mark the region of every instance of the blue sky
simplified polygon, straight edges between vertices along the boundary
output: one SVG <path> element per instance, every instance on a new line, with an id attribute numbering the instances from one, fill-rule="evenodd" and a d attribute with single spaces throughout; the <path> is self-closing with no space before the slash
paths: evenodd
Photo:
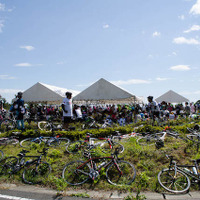
<path id="1" fill-rule="evenodd" d="M 200 0 L 57 0 L 0 0 L 0 94 L 9 102 L 18 91 L 24 91 L 36 83 L 40 82 L 68 89 L 82 91 L 101 78 L 111 82 L 138 96 L 146 97 L 152 95 L 156 98 L 169 90 L 173 90 L 192 101 L 200 99 L 200 4 Z"/>

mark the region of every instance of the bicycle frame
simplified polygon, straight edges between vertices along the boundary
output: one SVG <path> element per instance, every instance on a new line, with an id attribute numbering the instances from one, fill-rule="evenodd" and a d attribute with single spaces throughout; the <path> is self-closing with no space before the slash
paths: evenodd
<path id="1" fill-rule="evenodd" d="M 116 159 L 114 155 L 102 157 L 92 157 L 89 153 L 89 159 L 79 166 L 78 166 L 76 170 L 82 172 L 81 169 L 84 166 L 88 164 L 90 165 L 90 172 L 92 169 L 95 173 L 97 170 L 98 174 L 102 169 L 102 168 L 106 168 L 107 167 L 112 163 L 114 163 L 114 165 L 115 165 L 117 169 L 121 176 L 122 174 L 122 172 L 119 167 L 117 163 L 118 157 Z M 107 162 L 105 162 L 102 166 L 100 163 L 100 167 L 97 168 L 96 163 L 95 161 L 104 160 L 111 160 Z M 90 176 L 93 181 L 96 177 L 94 176 L 91 177 L 89 173 L 88 176 Z"/>
<path id="2" fill-rule="evenodd" d="M 178 164 L 177 166 L 176 161 L 173 160 L 173 157 L 170 158 L 170 162 L 169 169 L 170 169 L 174 168 L 175 172 L 175 177 L 177 173 L 177 169 L 178 170 L 182 172 L 188 176 L 198 181 L 200 181 L 200 177 L 199 168 L 197 162 L 197 160 L 194 160 L 195 164 L 193 165 L 180 165 Z M 190 170 L 187 168 L 192 168 L 195 167 L 197 171 L 197 174 L 195 174 Z M 186 168 L 187 170 L 187 171 L 183 169 Z"/>

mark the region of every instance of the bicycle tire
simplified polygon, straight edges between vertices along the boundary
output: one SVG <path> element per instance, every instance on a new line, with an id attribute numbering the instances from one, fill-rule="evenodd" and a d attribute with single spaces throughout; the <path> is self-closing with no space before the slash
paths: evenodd
<path id="1" fill-rule="evenodd" d="M 50 123 L 46 121 L 41 121 L 39 122 L 38 123 L 38 127 L 40 130 L 51 131 L 52 131 L 52 127 Z"/>
<path id="2" fill-rule="evenodd" d="M 0 123 L 0 126 L 1 132 L 7 132 L 7 131 L 15 129 L 16 127 L 13 121 L 9 119 L 5 119 L 1 121 L 3 122 Z"/>
<path id="3" fill-rule="evenodd" d="M 11 174 L 13 173 L 16 166 L 19 162 L 18 158 L 14 156 L 10 156 L 10 157 L 5 158 L 0 161 L 0 174 L 3 175 Z"/>
<path id="4" fill-rule="evenodd" d="M 113 163 L 110 165 L 108 167 L 106 171 L 106 177 L 108 182 L 113 185 L 121 186 L 125 185 L 129 185 L 135 180 L 136 174 L 136 170 L 134 166 L 130 163 L 126 161 L 122 161 L 122 160 L 117 162 L 118 168 L 115 163 Z M 119 170 L 120 168 L 121 172 L 120 174 Z"/>
<path id="5" fill-rule="evenodd" d="M 15 138 L 10 138 L 12 139 L 8 138 L 8 140 L 6 142 L 7 145 L 17 145 L 19 142 L 19 140 Z"/>
<path id="6" fill-rule="evenodd" d="M 102 143 L 101 142 L 100 146 L 103 152 L 106 153 L 114 153 L 117 148 L 118 153 L 120 153 L 120 154 L 124 152 L 124 146 L 121 144 L 117 142 L 113 141 L 110 142 L 110 143 L 107 141 L 106 141 Z"/>
<path id="7" fill-rule="evenodd" d="M 190 187 L 191 183 L 189 178 L 186 174 L 181 171 L 177 169 L 177 173 L 175 177 L 175 169 L 173 168 L 169 169 L 164 169 L 158 173 L 158 181 L 161 186 L 166 190 L 169 192 L 178 194 L 180 193 L 184 193 L 188 191 Z"/>
<path id="8" fill-rule="evenodd" d="M 66 147 L 66 152 L 75 154 L 79 153 L 85 149 L 89 149 L 87 148 L 89 147 L 87 143 L 83 141 L 77 141 L 69 143 Z"/>
<path id="9" fill-rule="evenodd" d="M 35 139 L 33 138 L 27 138 L 25 139 L 20 142 L 20 146 L 24 148 L 31 148 L 31 145 L 35 143 L 36 144 L 41 144 L 41 140 L 36 138 Z"/>
<path id="10" fill-rule="evenodd" d="M 52 169 L 51 168 L 50 164 L 46 162 L 40 162 L 39 166 L 37 162 L 30 164 L 23 172 L 22 177 L 23 181 L 28 184 L 38 184 L 43 182 L 48 176 L 51 172 Z"/>
<path id="11" fill-rule="evenodd" d="M 61 147 L 66 146 L 70 143 L 70 140 L 67 138 L 59 138 L 60 144 Z"/>
<path id="12" fill-rule="evenodd" d="M 88 165 L 88 164 L 83 165 L 84 162 L 79 160 L 78 161 L 74 161 L 67 164 L 63 169 L 62 174 L 62 178 L 70 185 L 80 185 L 86 182 L 90 177 L 89 178 L 90 169 Z M 76 168 L 80 167 L 79 168 L 79 169 Z"/>
<path id="13" fill-rule="evenodd" d="M 198 135 L 194 134 L 196 135 L 191 134 L 186 136 L 186 137 L 188 137 L 186 138 L 193 142 L 200 144 L 200 134 L 196 134 Z"/>

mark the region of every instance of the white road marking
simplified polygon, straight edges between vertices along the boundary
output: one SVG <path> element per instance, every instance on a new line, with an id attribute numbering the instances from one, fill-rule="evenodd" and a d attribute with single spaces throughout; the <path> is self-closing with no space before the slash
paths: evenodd
<path id="1" fill-rule="evenodd" d="M 13 200 L 35 200 L 33 199 L 25 198 L 12 196 L 6 195 L 4 195 L 0 194 L 0 198 L 3 198 Z"/>

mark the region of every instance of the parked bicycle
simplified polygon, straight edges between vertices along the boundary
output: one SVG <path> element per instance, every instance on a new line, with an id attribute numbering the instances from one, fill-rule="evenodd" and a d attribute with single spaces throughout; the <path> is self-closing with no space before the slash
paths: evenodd
<path id="1" fill-rule="evenodd" d="M 111 136 L 107 138 L 97 138 L 93 137 L 93 135 L 87 132 L 85 140 L 81 140 L 69 143 L 66 147 L 66 151 L 69 153 L 79 153 L 82 151 L 91 149 L 99 146 L 102 150 L 102 151 L 106 153 L 110 153 L 114 151 L 117 148 L 119 148 L 120 151 L 118 152 L 122 153 L 124 151 L 124 147 L 123 145 L 119 143 L 114 141 Z"/>
<path id="2" fill-rule="evenodd" d="M 5 145 L 16 145 L 20 142 L 19 141 L 16 136 L 12 136 L 10 137 L 4 137 L 0 138 L 0 146 Z"/>
<path id="3" fill-rule="evenodd" d="M 46 121 L 39 121 L 38 123 L 38 127 L 40 130 L 51 131 L 62 130 L 63 126 L 62 127 L 62 123 L 56 121 L 50 120 Z"/>
<path id="4" fill-rule="evenodd" d="M 174 160 L 173 156 L 166 155 L 168 159 L 170 159 L 169 167 L 161 170 L 158 174 L 158 181 L 161 186 L 166 190 L 173 193 L 180 194 L 178 193 L 183 193 L 188 191 L 191 185 L 191 180 L 193 183 L 197 183 L 200 184 L 200 176 L 199 169 L 200 159 L 194 160 L 191 161 L 195 164 L 191 165 L 178 165 L 176 161 Z"/>
<path id="5" fill-rule="evenodd" d="M 17 129 L 17 121 L 13 113 L 11 112 L 7 112 L 4 119 L 2 120 L 0 124 L 0 128 L 1 132 L 4 132 L 15 129 L 16 127 Z"/>
<path id="6" fill-rule="evenodd" d="M 67 146 L 69 144 L 70 140 L 67 138 L 59 137 L 62 135 L 58 134 L 56 136 L 50 137 L 46 137 L 42 136 L 34 138 L 27 138 L 23 140 L 20 142 L 20 146 L 24 148 L 31 148 L 33 144 L 39 144 L 43 143 L 48 146 L 55 147 L 61 146 L 59 147 Z"/>
<path id="7" fill-rule="evenodd" d="M 18 157 L 12 156 L 8 157 L 0 161 L 0 174 L 2 175 L 6 175 L 6 174 L 10 175 L 15 174 L 21 170 L 21 169 L 25 169 L 24 170 L 22 174 L 22 178 L 25 183 L 32 184 L 36 184 L 41 183 L 42 180 L 48 176 L 51 171 L 51 166 L 46 162 L 42 161 L 42 156 L 46 156 L 48 149 L 44 148 L 41 152 L 39 151 L 37 152 L 41 154 L 39 156 L 33 155 L 35 156 L 29 155 L 25 155 L 30 152 L 26 150 L 22 150 L 17 156 Z M 32 159 L 27 161 L 26 161 L 25 159 L 27 158 Z"/>
<path id="8" fill-rule="evenodd" d="M 93 157 L 91 153 L 92 152 L 84 152 L 84 156 L 87 157 L 87 161 L 78 160 L 68 163 L 64 168 L 62 174 L 63 179 L 69 184 L 72 185 L 79 185 L 84 183 L 90 179 L 95 180 L 99 175 L 102 170 L 105 169 L 106 177 L 108 182 L 111 184 L 120 186 L 125 185 L 130 185 L 134 180 L 136 176 L 136 171 L 134 166 L 130 163 L 126 161 L 118 159 L 119 149 L 115 149 L 115 151 L 111 156 L 103 157 Z"/>

